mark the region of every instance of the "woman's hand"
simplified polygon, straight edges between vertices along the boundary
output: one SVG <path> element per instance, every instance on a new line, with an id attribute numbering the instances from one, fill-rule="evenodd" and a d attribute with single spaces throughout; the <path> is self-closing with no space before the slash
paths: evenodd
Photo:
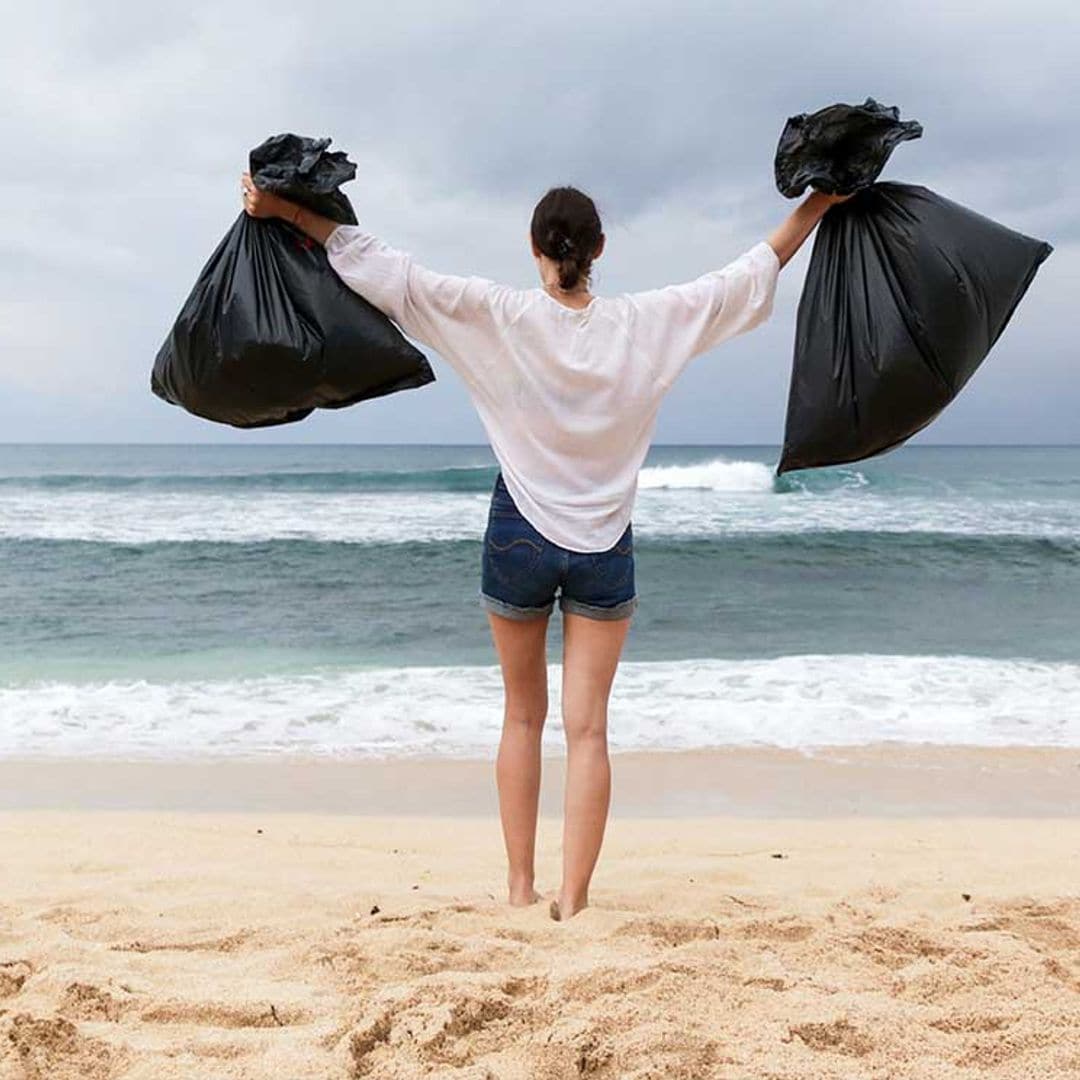
<path id="1" fill-rule="evenodd" d="M 816 194 L 822 202 L 831 206 L 837 203 L 841 203 L 853 197 L 854 193 L 845 195 L 835 194 L 828 194 L 815 190 L 814 194 Z"/>
<path id="2" fill-rule="evenodd" d="M 339 223 L 319 215 L 301 205 L 269 192 L 262 191 L 255 186 L 249 173 L 245 172 L 242 177 L 243 202 L 245 211 L 251 216 L 257 218 L 280 218 L 290 223 L 309 237 L 324 245 L 329 237 L 338 227 Z"/>
<path id="3" fill-rule="evenodd" d="M 791 259 L 805 240 L 832 206 L 852 198 L 854 193 L 847 195 L 830 195 L 813 189 L 803 200 L 782 224 L 767 238 L 777 255 L 782 269 Z"/>
<path id="4" fill-rule="evenodd" d="M 255 186 L 249 173 L 244 172 L 241 177 L 244 210 L 251 216 L 257 218 L 272 218 L 279 217 L 291 220 L 296 208 L 292 203 L 273 193 L 262 191 Z"/>

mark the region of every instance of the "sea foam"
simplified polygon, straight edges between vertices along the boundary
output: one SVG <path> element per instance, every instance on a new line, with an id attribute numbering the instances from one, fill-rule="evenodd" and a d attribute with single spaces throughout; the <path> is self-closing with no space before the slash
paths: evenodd
<path id="1" fill-rule="evenodd" d="M 609 744 L 614 751 L 764 745 L 799 749 L 887 742 L 982 745 L 1080 746 L 1080 664 L 970 658 L 965 656 L 790 655 L 771 659 L 623 662 L 616 676 L 609 712 Z M 160 682 L 40 683 L 0 687 L 0 756 L 63 755 L 158 757 L 300 753 L 323 755 L 492 757 L 498 743 L 502 717 L 502 682 L 497 666 L 322 670 L 286 677 Z M 549 667 L 550 715 L 543 739 L 546 753 L 562 753 L 559 665 Z"/>
<path id="2" fill-rule="evenodd" d="M 221 488 L 160 485 L 153 488 L 100 486 L 45 487 L 13 484 L 0 488 L 0 539 L 81 540 L 103 543 L 208 542 L 249 543 L 294 539 L 355 543 L 441 542 L 478 538 L 483 534 L 490 494 L 487 490 L 420 490 L 413 486 L 372 490 L 327 490 L 323 483 L 278 490 L 253 481 L 250 489 L 228 480 Z M 758 461 L 717 459 L 695 464 L 642 468 L 633 518 L 636 537 L 695 538 L 751 534 L 855 531 L 1039 537 L 1080 540 L 1080 499 L 1055 489 L 1022 497 L 1007 492 L 975 493 L 878 487 L 857 469 L 843 469 L 825 479 L 774 478 L 770 467 Z"/>
<path id="3" fill-rule="evenodd" d="M 716 459 L 698 464 L 644 467 L 639 472 L 639 490 L 660 489 L 698 489 L 722 492 L 771 492 L 774 488 L 773 471 L 768 465 L 754 461 Z"/>

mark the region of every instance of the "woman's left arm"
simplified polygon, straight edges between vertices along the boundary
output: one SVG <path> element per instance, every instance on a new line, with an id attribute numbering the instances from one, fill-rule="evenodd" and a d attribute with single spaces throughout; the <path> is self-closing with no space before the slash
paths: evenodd
<path id="1" fill-rule="evenodd" d="M 789 262 L 810 234 L 833 205 L 850 199 L 853 195 L 829 195 L 815 190 L 810 193 L 773 232 L 768 238 L 768 242 L 777 255 L 781 269 Z"/>

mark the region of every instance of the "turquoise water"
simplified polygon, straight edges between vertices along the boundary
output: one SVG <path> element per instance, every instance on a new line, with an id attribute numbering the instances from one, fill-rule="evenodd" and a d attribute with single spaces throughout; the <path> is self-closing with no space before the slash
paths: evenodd
<path id="1" fill-rule="evenodd" d="M 0 753 L 436 753 L 485 755 L 498 739 L 499 689 L 486 619 L 477 603 L 481 535 L 496 467 L 488 447 L 254 446 L 0 446 Z M 918 741 L 1080 743 L 1080 449 L 1071 447 L 907 447 L 857 465 L 773 477 L 776 447 L 656 447 L 642 470 L 634 518 L 640 607 L 631 630 L 611 707 L 613 747 L 714 745 L 750 741 L 804 746 L 894 738 Z M 561 632 L 552 620 L 549 659 L 557 664 Z"/>

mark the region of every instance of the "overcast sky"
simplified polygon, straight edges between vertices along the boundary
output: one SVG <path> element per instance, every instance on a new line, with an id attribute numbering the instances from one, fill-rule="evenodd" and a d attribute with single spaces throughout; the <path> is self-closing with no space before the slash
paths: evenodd
<path id="1" fill-rule="evenodd" d="M 150 395 L 149 372 L 155 354 L 208 255 L 240 211 L 239 176 L 251 148 L 278 131 L 328 136 L 358 164 L 358 178 L 345 189 L 366 227 L 437 271 L 480 274 L 524 288 L 538 283 L 526 236 L 533 205 L 549 186 L 570 182 L 593 194 L 604 220 L 607 248 L 594 269 L 594 292 L 607 294 L 688 279 L 729 261 L 773 229 L 796 205 L 777 194 L 771 169 L 777 140 L 788 115 L 871 96 L 924 125 L 923 138 L 899 145 L 881 178 L 918 183 L 1056 246 L 1004 334 L 960 397 L 917 442 L 1080 442 L 1080 366 L 1075 338 L 1080 289 L 1075 68 L 1080 19 L 1074 2 L 945 3 L 630 3 L 396 2 L 123 3 L 39 2 L 7 6 L 0 41 L 0 441 L 145 441 L 484 442 L 484 434 L 459 379 L 436 354 L 436 384 L 274 429 L 246 433 L 198 419 Z M 766 325 L 693 362 L 663 404 L 657 442 L 780 443 L 797 303 L 810 254 L 810 241 L 782 272 L 774 314 Z"/>

